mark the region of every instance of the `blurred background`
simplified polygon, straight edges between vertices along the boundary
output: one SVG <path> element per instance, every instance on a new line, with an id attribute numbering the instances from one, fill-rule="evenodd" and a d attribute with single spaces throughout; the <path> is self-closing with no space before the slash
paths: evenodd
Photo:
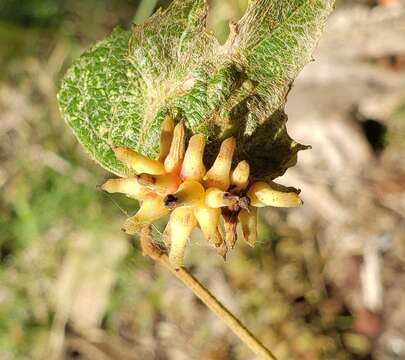
<path id="1" fill-rule="evenodd" d="M 399 0 L 361 1 L 339 1 L 312 61 L 302 72 L 291 91 L 287 106 L 289 132 L 294 139 L 314 147 L 300 154 L 298 166 L 289 170 L 278 182 L 302 188 L 304 207 L 288 211 L 273 209 L 260 213 L 260 243 L 253 249 L 240 242 L 225 263 L 197 235 L 188 251 L 187 264 L 201 281 L 255 333 L 281 359 L 405 359 L 405 4 Z M 59 115 L 55 96 L 62 76 L 71 62 L 91 44 L 107 35 L 118 25 L 129 27 L 132 21 L 140 22 L 160 6 L 166 6 L 170 1 L 144 0 L 0 0 L 0 359 L 86 359 L 90 360 L 183 359 L 223 360 L 254 359 L 250 351 L 173 276 L 141 254 L 137 240 L 122 235 L 120 227 L 127 214 L 136 211 L 136 205 L 124 197 L 102 194 L 95 187 L 110 176 L 89 159 Z M 229 20 L 237 20 L 246 8 L 247 0 L 211 0 L 209 25 L 221 42 L 227 38 Z"/>

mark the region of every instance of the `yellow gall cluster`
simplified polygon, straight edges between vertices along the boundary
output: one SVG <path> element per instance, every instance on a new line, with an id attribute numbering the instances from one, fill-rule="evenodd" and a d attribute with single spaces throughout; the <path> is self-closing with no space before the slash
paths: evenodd
<path id="1" fill-rule="evenodd" d="M 241 161 L 232 169 L 233 158 L 237 141 L 232 137 L 225 139 L 220 146 L 219 152 L 211 168 L 207 170 L 203 161 L 205 145 L 205 136 L 201 134 L 194 135 L 189 139 L 186 150 L 186 137 L 184 125 L 179 122 L 176 126 L 169 116 L 162 124 L 160 143 L 160 154 L 158 160 L 153 160 L 125 147 L 116 147 L 114 151 L 118 159 L 135 173 L 127 178 L 109 179 L 101 188 L 110 193 L 123 193 L 132 198 L 137 199 L 140 203 L 139 211 L 124 222 L 123 229 L 127 234 L 135 234 L 159 219 L 170 214 L 169 221 L 164 232 L 163 239 L 169 250 L 169 258 L 174 269 L 183 266 L 185 249 L 190 235 L 194 228 L 199 228 L 221 256 L 225 257 L 228 250 L 233 248 L 237 239 L 237 227 L 240 223 L 240 234 L 249 245 L 254 246 L 257 238 L 257 208 L 266 206 L 285 207 L 295 207 L 302 204 L 297 192 L 280 190 L 276 184 L 250 180 L 250 167 L 247 161 Z"/>

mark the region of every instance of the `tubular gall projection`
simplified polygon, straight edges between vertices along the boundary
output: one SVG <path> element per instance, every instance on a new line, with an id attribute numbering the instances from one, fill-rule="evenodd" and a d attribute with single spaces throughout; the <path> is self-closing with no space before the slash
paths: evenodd
<path id="1" fill-rule="evenodd" d="M 180 121 L 176 126 L 171 118 L 167 116 L 162 125 L 160 144 L 160 154 L 158 160 L 154 160 L 125 147 L 114 147 L 115 156 L 134 172 L 126 178 L 110 179 L 101 188 L 110 193 L 123 193 L 138 200 L 141 205 L 139 211 L 133 216 L 127 219 L 122 228 L 128 234 L 138 234 L 145 228 L 150 227 L 153 222 L 169 214 L 170 218 L 162 237 L 169 250 L 170 263 L 175 269 L 183 266 L 185 249 L 191 232 L 195 227 L 200 228 L 204 235 L 221 256 L 225 257 L 228 250 L 233 248 L 237 239 L 237 224 L 241 225 L 244 240 L 253 247 L 257 238 L 257 208 L 266 206 L 283 207 L 296 207 L 302 203 L 298 195 L 298 191 L 282 191 L 280 186 L 261 181 L 251 181 L 250 176 L 250 167 L 248 161 L 242 160 L 232 169 L 233 159 L 237 143 L 232 136 L 222 142 L 217 157 L 207 172 L 203 160 L 206 140 L 203 134 L 195 134 L 189 139 L 187 149 L 185 127 Z"/>

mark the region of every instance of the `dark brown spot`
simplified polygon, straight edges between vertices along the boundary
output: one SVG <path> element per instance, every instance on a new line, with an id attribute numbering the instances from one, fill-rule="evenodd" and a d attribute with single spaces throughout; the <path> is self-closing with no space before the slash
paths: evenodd
<path id="1" fill-rule="evenodd" d="M 177 205 L 178 198 L 172 194 L 170 194 L 166 196 L 163 201 L 164 201 L 164 205 L 169 208 L 172 209 Z"/>

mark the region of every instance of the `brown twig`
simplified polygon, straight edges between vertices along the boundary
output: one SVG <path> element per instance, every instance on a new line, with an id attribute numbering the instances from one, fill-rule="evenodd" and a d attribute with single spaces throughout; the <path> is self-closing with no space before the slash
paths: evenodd
<path id="1" fill-rule="evenodd" d="M 142 229 L 140 237 L 141 246 L 144 256 L 148 256 L 165 267 L 177 277 L 181 281 L 212 311 L 252 350 L 256 354 L 267 360 L 277 360 L 274 354 L 269 350 L 242 324 L 240 320 L 236 317 L 212 294 L 190 273 L 185 268 L 175 269 L 171 266 L 168 256 L 165 250 L 154 244 L 151 236 L 150 227 L 146 227 Z"/>

